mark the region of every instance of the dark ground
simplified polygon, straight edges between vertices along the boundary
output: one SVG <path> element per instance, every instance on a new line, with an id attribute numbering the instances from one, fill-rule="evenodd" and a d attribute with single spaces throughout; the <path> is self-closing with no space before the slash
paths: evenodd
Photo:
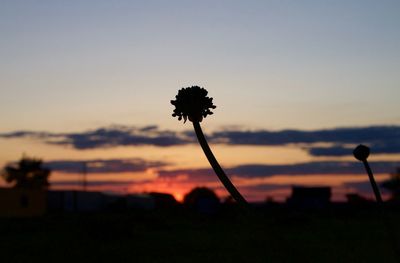
<path id="1" fill-rule="evenodd" d="M 2 262 L 139 262 L 353 262 L 399 262 L 394 252 L 392 239 L 375 210 L 355 210 L 344 211 L 298 212 L 280 210 L 257 212 L 245 215 L 231 211 L 212 216 L 201 215 L 180 211 L 172 211 L 89 214 L 49 215 L 41 218 L 21 219 L 0 219 L 0 257 Z M 386 212 L 386 221 L 390 221 L 389 232 L 400 240 L 400 212 Z"/>

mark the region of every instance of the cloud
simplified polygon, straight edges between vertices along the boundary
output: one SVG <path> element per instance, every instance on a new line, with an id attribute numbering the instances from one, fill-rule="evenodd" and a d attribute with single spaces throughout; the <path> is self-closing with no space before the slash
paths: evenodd
<path id="1" fill-rule="evenodd" d="M 313 156 L 342 156 L 351 155 L 355 146 L 359 144 L 365 144 L 371 147 L 372 153 L 383 154 L 396 154 L 400 153 L 400 126 L 372 126 L 370 127 L 346 128 L 337 128 L 311 131 L 295 130 L 270 131 L 266 130 L 244 131 L 233 127 L 206 135 L 210 143 L 218 144 L 237 145 L 274 146 L 282 146 L 291 144 L 297 145 Z M 194 131 L 187 131 L 179 132 L 164 130 L 160 130 L 158 126 L 153 125 L 144 127 L 126 126 L 118 126 L 114 125 L 93 130 L 73 133 L 61 133 L 21 131 L 0 134 L 0 138 L 8 139 L 13 138 L 32 138 L 40 140 L 50 144 L 71 146 L 76 149 L 86 149 L 107 148 L 121 146 L 129 146 L 146 145 L 162 147 L 175 146 L 190 144 L 196 142 Z M 316 143 L 325 143 L 327 146 L 322 147 Z"/>
<path id="2" fill-rule="evenodd" d="M 43 132 L 21 131 L 0 134 L 0 138 L 32 138 L 41 140 L 49 144 L 71 146 L 76 149 L 84 149 L 107 148 L 121 146 L 127 146 L 148 145 L 164 147 L 169 146 L 181 145 L 193 142 L 193 139 L 179 133 L 171 131 L 164 131 L 153 125 L 140 128 L 132 126 L 111 126 L 83 132 L 71 133 L 57 133 Z"/>
<path id="3" fill-rule="evenodd" d="M 335 145 L 330 147 L 311 147 L 307 149 L 310 155 L 315 156 L 342 156 L 351 155 L 356 145 L 355 143 L 352 147 L 339 145 Z M 371 149 L 371 154 L 395 154 L 400 153 L 400 141 L 399 139 L 388 142 L 386 140 L 388 139 L 383 138 L 383 140 L 366 143 Z"/>
<path id="4" fill-rule="evenodd" d="M 136 158 L 134 159 L 109 159 L 105 160 L 101 159 L 83 160 L 57 160 L 45 162 L 45 166 L 49 168 L 54 171 L 69 173 L 82 173 L 85 164 L 88 172 L 93 173 L 110 173 L 133 172 L 138 172 L 145 171 L 150 168 L 161 168 L 168 164 L 160 161 L 148 161 L 141 159 Z"/>
<path id="5" fill-rule="evenodd" d="M 106 128 L 100 128 L 96 130 L 79 133 L 64 134 L 64 140 L 57 142 L 57 144 L 71 145 L 77 149 L 81 149 L 102 148 L 120 146 L 145 145 L 162 146 L 161 147 L 179 145 L 188 143 L 188 140 L 175 132 L 159 130 L 156 126 L 152 126 L 141 128 L 122 126 L 113 126 Z"/>
<path id="6" fill-rule="evenodd" d="M 213 182 L 213 181 L 217 183 L 218 179 L 214 174 L 213 170 L 210 168 L 201 168 L 199 169 L 187 169 L 165 170 L 159 170 L 158 173 L 159 177 L 162 178 L 174 179 L 179 178 L 185 178 L 188 180 L 198 183 Z"/>
<path id="7" fill-rule="evenodd" d="M 29 137 L 36 138 L 46 138 L 53 137 L 54 135 L 54 134 L 47 132 L 43 132 L 25 131 L 14 131 L 16 132 L 4 133 L 0 134 L 0 138 L 7 138 L 5 139 L 12 138 L 25 138 Z"/>
<path id="8" fill-rule="evenodd" d="M 126 186 L 135 183 L 135 181 L 123 181 L 105 180 L 90 180 L 86 182 L 86 185 L 90 187 L 107 186 Z M 61 186 L 74 187 L 78 186 L 81 187 L 83 183 L 80 181 L 52 181 L 50 186 Z"/>
<path id="9" fill-rule="evenodd" d="M 322 147 L 311 147 L 307 149 L 306 149 L 310 155 L 315 156 L 337 156 L 335 157 L 350 155 L 354 149 L 354 147 L 348 147 L 342 146 L 338 145 L 340 146 Z"/>
<path id="10" fill-rule="evenodd" d="M 343 144 L 348 143 L 371 142 L 378 142 L 384 140 L 399 141 L 400 133 L 400 126 L 374 126 L 372 127 L 348 128 L 336 128 L 332 129 L 308 131 L 296 130 L 268 131 L 267 130 L 251 131 L 241 131 L 229 130 L 213 133 L 211 138 L 215 141 L 222 141 L 229 144 L 264 145 L 278 145 L 304 143 L 317 143 L 321 142 L 332 143 L 339 143 Z"/>
<path id="11" fill-rule="evenodd" d="M 363 182 L 349 182 L 344 184 L 343 187 L 345 187 L 347 189 L 354 189 L 354 190 L 350 192 L 355 192 L 365 196 L 369 196 L 373 199 L 371 200 L 375 200 L 375 196 L 374 196 L 372 187 L 369 181 L 365 181 Z M 378 186 L 380 191 L 382 195 L 390 195 L 391 193 L 386 188 L 382 187 L 382 183 L 379 183 L 378 181 Z"/>
<path id="12" fill-rule="evenodd" d="M 241 165 L 224 169 L 229 176 L 235 176 L 243 178 L 268 177 L 276 175 L 323 175 L 325 174 L 334 175 L 357 174 L 364 175 L 365 171 L 362 163 L 358 162 L 325 161 L 327 162 L 310 162 L 294 164 L 282 165 L 253 164 Z M 217 180 L 212 169 L 205 168 L 201 169 L 194 169 L 162 170 L 159 171 L 159 177 L 174 178 L 181 176 L 185 176 L 197 182 L 200 182 L 208 180 Z M 390 173 L 394 171 L 396 167 L 400 167 L 400 162 L 383 161 L 381 162 L 369 162 L 375 174 L 382 173 Z"/>
<path id="13" fill-rule="evenodd" d="M 210 138 L 212 142 L 236 145 L 268 145 L 275 146 L 291 144 L 302 144 L 302 146 L 311 156 L 342 156 L 351 155 L 354 147 L 360 144 L 365 144 L 371 147 L 373 153 L 382 154 L 395 154 L 400 153 L 400 126 L 373 126 L 369 127 L 347 128 L 338 128 L 322 130 L 306 131 L 297 130 L 269 131 L 265 130 L 253 131 L 247 131 L 229 130 L 213 133 Z M 316 143 L 327 143 L 333 145 L 324 147 L 316 147 L 312 145 Z"/>

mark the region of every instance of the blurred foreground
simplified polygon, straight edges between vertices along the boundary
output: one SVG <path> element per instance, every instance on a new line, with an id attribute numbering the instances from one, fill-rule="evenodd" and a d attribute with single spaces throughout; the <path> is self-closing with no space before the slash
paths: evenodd
<path id="1" fill-rule="evenodd" d="M 1 256 L 3 261 L 24 262 L 50 261 L 65 262 L 96 262 L 100 261 L 127 262 L 303 262 L 397 262 L 392 242 L 379 215 L 376 207 L 349 209 L 332 208 L 327 210 L 296 210 L 279 207 L 264 208 L 245 213 L 230 207 L 211 215 L 182 209 L 168 210 L 95 213 L 62 213 L 33 218 L 0 218 L 0 230 Z M 388 210 L 383 217 L 393 225 L 392 233 L 399 239 L 400 235 L 400 212 L 396 210 Z"/>

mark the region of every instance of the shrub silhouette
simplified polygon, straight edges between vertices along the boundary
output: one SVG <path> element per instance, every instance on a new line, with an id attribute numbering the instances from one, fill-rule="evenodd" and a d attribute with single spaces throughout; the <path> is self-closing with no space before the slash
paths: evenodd
<path id="1" fill-rule="evenodd" d="M 14 164 L 10 164 L 5 166 L 1 175 L 7 183 L 14 183 L 14 187 L 19 188 L 29 188 L 40 189 L 47 188 L 49 185 L 48 179 L 50 175 L 51 171 L 48 169 L 42 167 L 42 160 L 33 158 L 23 157 L 21 160 Z"/>
<path id="2" fill-rule="evenodd" d="M 220 201 L 217 195 L 211 189 L 204 187 L 196 187 L 187 194 L 185 195 L 183 204 L 188 208 L 196 210 L 202 213 L 208 213 L 210 214 L 215 212 L 218 208 L 220 204 Z"/>
<path id="3" fill-rule="evenodd" d="M 218 197 L 211 189 L 204 187 L 196 187 L 187 194 L 185 195 L 184 200 L 184 204 L 189 206 L 194 205 L 200 200 L 203 199 L 212 200 L 210 201 L 218 203 L 220 202 Z"/>

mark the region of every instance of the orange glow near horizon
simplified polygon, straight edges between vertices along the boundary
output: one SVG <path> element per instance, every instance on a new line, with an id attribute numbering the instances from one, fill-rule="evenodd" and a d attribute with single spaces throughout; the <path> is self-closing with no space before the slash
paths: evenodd
<path id="1" fill-rule="evenodd" d="M 216 177 L 210 177 L 212 181 L 197 181 L 184 174 L 171 178 L 158 178 L 158 169 L 167 170 L 210 168 L 209 164 L 201 149 L 196 143 L 191 145 L 168 147 L 141 146 L 117 147 L 111 149 L 77 150 L 70 147 L 64 147 L 49 145 L 26 139 L 14 139 L 8 140 L 0 139 L 4 150 L 0 154 L 0 164 L 4 165 L 11 160 L 18 160 L 25 151 L 34 157 L 39 156 L 45 161 L 58 160 L 70 160 L 123 159 L 138 158 L 148 161 L 161 161 L 167 163 L 160 168 L 152 168 L 142 172 L 93 173 L 88 169 L 87 179 L 89 183 L 88 190 L 93 191 L 111 192 L 121 194 L 153 192 L 171 193 L 177 200 L 182 201 L 184 196 L 192 189 L 197 186 L 204 186 L 214 189 L 221 198 L 225 198 L 228 194 Z M 331 175 L 322 174 L 318 175 L 278 175 L 254 178 L 240 178 L 230 175 L 232 180 L 245 197 L 252 201 L 264 201 L 268 196 L 283 202 L 290 194 L 290 188 L 295 185 L 310 186 L 328 186 L 333 188 L 333 200 L 343 200 L 346 193 L 358 191 L 355 187 L 349 187 L 346 183 L 361 183 L 368 182 L 368 177 L 364 175 Z M 223 167 L 227 168 L 238 165 L 253 164 L 276 164 L 280 165 L 313 161 L 345 160 L 349 161 L 354 159 L 350 156 L 339 158 L 310 157 L 304 149 L 296 148 L 292 145 L 282 146 L 248 146 L 212 145 L 212 149 Z M 54 183 L 50 189 L 59 189 L 82 190 L 83 175 L 79 173 L 75 174 L 59 172 L 53 172 L 49 182 Z M 399 159 L 399 154 L 387 155 L 376 154 L 369 158 L 375 160 L 390 160 L 395 161 Z M 389 174 L 376 174 L 376 180 L 380 182 L 388 178 Z M 261 186 L 280 186 L 280 188 L 268 188 L 268 190 L 248 190 Z M 2 180 L 0 186 L 7 186 Z M 90 182 L 98 182 L 91 186 Z M 17 148 L 23 151 L 18 153 Z"/>
<path id="2" fill-rule="evenodd" d="M 238 188 L 249 201 L 262 201 L 271 196 L 276 201 L 284 202 L 291 193 L 291 186 L 306 186 L 310 187 L 317 186 L 327 186 L 332 187 L 332 199 L 336 201 L 345 201 L 345 194 L 357 192 L 356 188 L 350 186 L 346 186 L 346 183 L 352 183 L 356 182 L 363 183 L 369 183 L 368 176 L 356 175 L 323 175 L 301 176 L 295 176 L 279 175 L 266 178 L 241 179 L 233 178 L 233 181 Z M 139 180 L 135 182 L 121 180 L 119 184 L 89 185 L 87 189 L 90 191 L 96 191 L 111 192 L 121 194 L 139 194 L 152 192 L 156 192 L 172 194 L 176 200 L 182 202 L 185 195 L 196 187 L 208 187 L 215 190 L 218 196 L 223 200 L 229 195 L 222 185 L 219 181 L 207 182 L 199 184 L 191 181 L 184 177 L 179 179 L 161 178 L 155 178 L 151 180 Z M 77 184 L 67 185 L 57 185 L 57 180 L 51 180 L 56 184 L 50 187 L 55 190 L 82 190 L 84 186 Z M 256 190 L 258 185 L 273 186 L 281 186 L 276 189 L 272 188 L 268 190 Z M 376 177 L 377 182 L 381 182 L 389 177 L 384 174 L 377 174 Z M 361 193 L 368 197 L 373 197 L 373 192 Z M 76 183 L 77 179 L 70 179 L 71 183 Z M 251 187 L 257 187 L 252 191 Z M 384 193 L 386 199 L 388 195 Z"/>

